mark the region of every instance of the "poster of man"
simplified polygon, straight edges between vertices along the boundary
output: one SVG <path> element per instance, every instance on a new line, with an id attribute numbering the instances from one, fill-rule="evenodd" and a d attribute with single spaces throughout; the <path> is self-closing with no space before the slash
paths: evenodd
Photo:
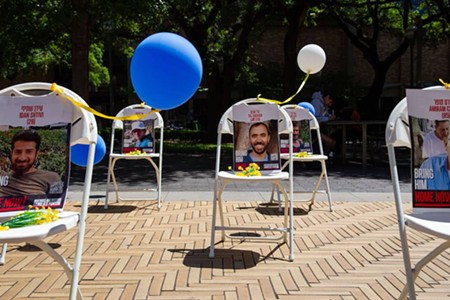
<path id="1" fill-rule="evenodd" d="M 45 97 L 29 97 L 25 98 L 0 96 L 0 104 L 3 108 L 0 112 L 0 211 L 13 211 L 25 209 L 30 205 L 36 207 L 43 207 L 62 208 L 66 197 L 70 167 L 70 134 L 72 114 L 72 106 L 57 96 L 50 95 Z M 61 120 L 68 120 L 62 123 Z"/>
<path id="2" fill-rule="evenodd" d="M 309 112 L 301 108 L 295 108 L 291 107 L 285 109 L 290 117 L 292 121 L 293 127 L 293 154 L 304 151 L 312 154 L 311 132 L 310 127 L 310 117 Z M 280 141 L 281 153 L 289 153 L 289 137 L 287 134 L 283 134 Z"/>
<path id="3" fill-rule="evenodd" d="M 278 109 L 276 105 L 241 105 L 233 107 L 234 129 L 234 170 L 238 171 L 240 167 L 245 168 L 251 163 L 257 163 L 262 171 L 269 171 L 280 170 L 280 164 L 278 130 Z"/>
<path id="4" fill-rule="evenodd" d="M 149 153 L 154 153 L 154 120 L 151 115 L 138 120 L 127 120 L 123 121 L 123 142 L 122 153 L 127 153 L 138 150 L 142 152 Z M 151 111 L 145 108 L 129 108 L 124 111 L 124 116 L 145 114 Z"/>
<path id="5" fill-rule="evenodd" d="M 448 143 L 448 137 L 450 114 L 450 92 L 446 90 L 407 90 L 407 100 L 412 148 L 413 203 L 413 207 L 441 208 L 445 207 L 450 209 L 450 143 Z"/>

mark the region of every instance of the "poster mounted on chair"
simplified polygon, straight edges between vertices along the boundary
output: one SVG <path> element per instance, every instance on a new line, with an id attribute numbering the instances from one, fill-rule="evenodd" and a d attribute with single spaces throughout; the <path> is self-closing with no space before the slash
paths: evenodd
<path id="1" fill-rule="evenodd" d="M 55 95 L 50 95 L 31 97 L 18 94 L 13 96 L 0 96 L 0 150 L 0 212 L 12 212 L 26 209 L 30 206 L 37 207 L 50 207 L 54 209 L 63 208 L 67 191 L 70 168 L 70 134 L 72 118 L 72 104 L 61 96 Z"/>
<path id="2" fill-rule="evenodd" d="M 310 127 L 310 116 L 308 111 L 304 109 L 290 107 L 285 109 L 289 116 L 292 122 L 293 126 L 293 153 L 306 152 L 312 154 L 311 132 Z M 280 137 L 280 143 L 281 153 L 289 153 L 289 134 L 282 134 Z"/>
<path id="3" fill-rule="evenodd" d="M 280 170 L 280 151 L 278 133 L 278 106 L 269 104 L 260 104 L 256 105 L 243 105 L 233 106 L 232 111 L 233 116 L 234 140 L 234 170 L 239 172 L 240 168 L 245 169 L 251 163 L 256 163 L 260 166 L 260 171 L 269 171 Z"/>
<path id="4" fill-rule="evenodd" d="M 147 153 L 154 153 L 154 120 L 150 114 L 149 116 L 138 120 L 127 120 L 123 121 L 123 142 L 122 153 L 129 153 L 133 151 L 139 151 Z M 124 111 L 124 116 L 137 115 L 145 114 L 150 112 L 150 109 L 144 107 L 142 108 L 129 108 Z"/>
<path id="5" fill-rule="evenodd" d="M 450 90 L 416 90 L 410 89 L 406 91 L 411 140 L 412 156 L 412 171 L 413 207 L 434 208 L 450 208 L 450 145 L 449 141 L 450 123 Z"/>

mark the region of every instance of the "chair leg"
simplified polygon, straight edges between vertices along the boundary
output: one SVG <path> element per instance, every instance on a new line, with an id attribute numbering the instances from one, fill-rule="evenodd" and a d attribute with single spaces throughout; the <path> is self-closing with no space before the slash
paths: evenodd
<path id="1" fill-rule="evenodd" d="M 105 209 L 109 208 L 108 207 L 109 194 L 109 190 L 111 178 L 111 169 L 110 171 L 112 159 L 111 157 L 109 160 L 108 168 L 107 181 L 106 191 L 105 200 L 104 210 Z"/>
<path id="2" fill-rule="evenodd" d="M 113 159 L 111 166 L 111 175 L 114 188 L 116 196 L 116 202 L 119 202 L 119 195 L 117 182 L 114 171 L 114 168 L 117 160 L 115 159 Z"/>
<path id="3" fill-rule="evenodd" d="M 216 192 L 214 193 L 212 219 L 211 231 L 210 250 L 209 254 L 209 258 L 214 258 L 215 236 L 216 219 L 217 209 L 217 197 Z"/>
<path id="4" fill-rule="evenodd" d="M 328 197 L 329 211 L 331 212 L 333 211 L 331 195 L 330 187 L 327 173 L 326 166 L 325 162 L 323 160 L 322 165 L 323 170 L 324 174 L 324 177 L 326 185 L 327 199 Z"/>
<path id="5" fill-rule="evenodd" d="M 312 207 L 315 203 L 315 197 L 320 186 L 322 180 L 324 176 L 325 172 L 324 173 L 325 167 L 325 162 L 323 161 L 321 161 L 321 166 L 322 168 L 321 173 L 317 181 L 313 191 L 312 194 L 311 201 L 308 207 L 308 212 L 311 211 Z"/>
<path id="6" fill-rule="evenodd" d="M 429 253 L 418 262 L 416 263 L 415 267 L 411 270 L 412 274 L 412 281 L 410 284 L 414 285 L 417 278 L 419 274 L 423 267 L 437 256 L 447 249 L 450 248 L 450 241 L 446 241 L 438 246 L 432 251 Z M 406 299 L 406 296 L 408 293 L 409 286 L 406 284 L 399 298 L 400 299 Z M 410 294 L 408 299 L 415 299 L 415 292 L 414 295 Z"/>
<path id="7" fill-rule="evenodd" d="M 2 246 L 2 248 L 0 258 L 0 265 L 4 265 L 5 263 L 5 259 L 7 247 L 7 243 L 4 243 Z"/>
<path id="8" fill-rule="evenodd" d="M 219 184 L 216 179 L 215 189 L 214 191 L 213 208 L 213 212 L 211 230 L 211 238 L 210 247 L 209 258 L 214 258 L 215 256 L 214 252 L 215 246 L 215 236 L 217 217 L 217 210 L 219 209 L 220 218 L 221 222 L 221 226 L 223 226 L 223 212 L 221 202 L 219 202 L 219 200 L 223 191 L 224 187 L 221 187 L 220 192 L 219 189 Z M 222 242 L 224 239 L 224 233 L 222 229 Z"/>
<path id="9" fill-rule="evenodd" d="M 157 185 L 158 189 L 157 194 L 158 199 L 157 200 L 157 206 L 159 210 L 161 207 L 161 171 L 159 168 L 157 172 L 156 171 L 157 181 Z"/>
<path id="10" fill-rule="evenodd" d="M 37 240 L 39 241 L 34 241 L 29 243 L 41 249 L 54 259 L 56 262 L 62 266 L 70 282 L 72 282 L 73 274 L 73 269 L 66 259 L 63 257 L 58 253 L 49 245 L 45 242 L 41 240 Z M 77 298 L 79 299 L 83 299 L 80 288 L 78 286 L 77 291 Z"/>
<path id="11" fill-rule="evenodd" d="M 294 261 L 293 246 L 293 199 L 292 199 L 288 196 L 286 192 L 281 185 L 281 183 L 280 182 L 277 186 L 278 191 L 280 194 L 280 190 L 283 195 L 285 199 L 284 216 L 284 224 L 285 228 L 290 228 L 288 229 L 289 237 L 289 241 L 288 241 L 287 232 L 284 233 L 284 240 L 287 244 L 288 242 L 289 251 L 289 261 Z"/>

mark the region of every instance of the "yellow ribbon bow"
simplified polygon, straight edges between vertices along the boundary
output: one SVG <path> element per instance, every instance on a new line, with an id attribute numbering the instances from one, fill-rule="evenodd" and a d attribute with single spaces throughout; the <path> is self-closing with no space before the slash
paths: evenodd
<path id="1" fill-rule="evenodd" d="M 50 88 L 51 91 L 55 91 L 57 92 L 68 100 L 74 105 L 90 112 L 97 116 L 107 119 L 116 120 L 137 120 L 142 119 L 146 117 L 155 112 L 159 112 L 160 110 L 151 109 L 151 111 L 145 114 L 136 115 L 132 115 L 119 117 L 113 116 L 109 116 L 99 112 L 84 104 L 77 101 L 73 98 L 68 95 L 65 94 L 62 88 L 61 88 L 55 83 L 53 83 Z"/>
<path id="2" fill-rule="evenodd" d="M 438 80 L 444 85 L 445 89 L 450 89 L 450 83 L 447 83 L 445 82 L 441 79 Z"/>
<path id="3" fill-rule="evenodd" d="M 260 98 L 261 94 L 258 94 L 257 96 L 257 100 L 260 101 L 275 103 L 279 105 L 282 105 L 289 102 L 296 96 L 297 96 L 304 86 L 306 82 L 309 77 L 309 71 L 306 75 L 305 79 L 304 79 L 299 88 L 294 95 L 290 96 L 290 97 L 283 101 L 273 100 L 272 99 Z"/>

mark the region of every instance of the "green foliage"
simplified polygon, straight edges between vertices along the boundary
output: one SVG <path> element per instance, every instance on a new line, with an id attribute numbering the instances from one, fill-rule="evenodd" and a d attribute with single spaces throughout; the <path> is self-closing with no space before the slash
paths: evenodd
<path id="1" fill-rule="evenodd" d="M 189 129 L 171 130 L 166 129 L 165 131 L 164 129 L 164 139 L 167 140 L 176 140 L 194 142 L 198 142 L 204 139 L 206 133 L 203 131 L 198 131 Z"/>
<path id="2" fill-rule="evenodd" d="M 163 148 L 165 153 L 177 153 L 194 154 L 211 153 L 215 153 L 217 149 L 216 144 L 200 143 L 185 142 L 181 142 L 165 141 Z M 222 145 L 222 153 L 227 154 L 225 153 L 232 154 L 233 144 L 229 143 Z"/>
<path id="3" fill-rule="evenodd" d="M 68 15 L 70 8 L 65 1 L 54 1 L 23 0 L 19 1 L 0 1 L 0 11 L 2 11 L 2 18 L 0 18 L 0 39 L 2 42 L 2 51 L 0 51 L 0 76 L 6 78 L 13 79 L 18 73 L 26 73 L 40 70 L 44 72 L 51 66 L 62 64 L 68 61 L 67 58 L 70 53 L 70 41 L 67 29 L 70 28 L 70 18 Z"/>
<path id="4" fill-rule="evenodd" d="M 103 84 L 110 84 L 110 78 L 108 70 L 102 63 L 104 51 L 103 45 L 96 43 L 90 45 L 89 56 L 89 79 L 92 84 L 97 87 Z"/>

